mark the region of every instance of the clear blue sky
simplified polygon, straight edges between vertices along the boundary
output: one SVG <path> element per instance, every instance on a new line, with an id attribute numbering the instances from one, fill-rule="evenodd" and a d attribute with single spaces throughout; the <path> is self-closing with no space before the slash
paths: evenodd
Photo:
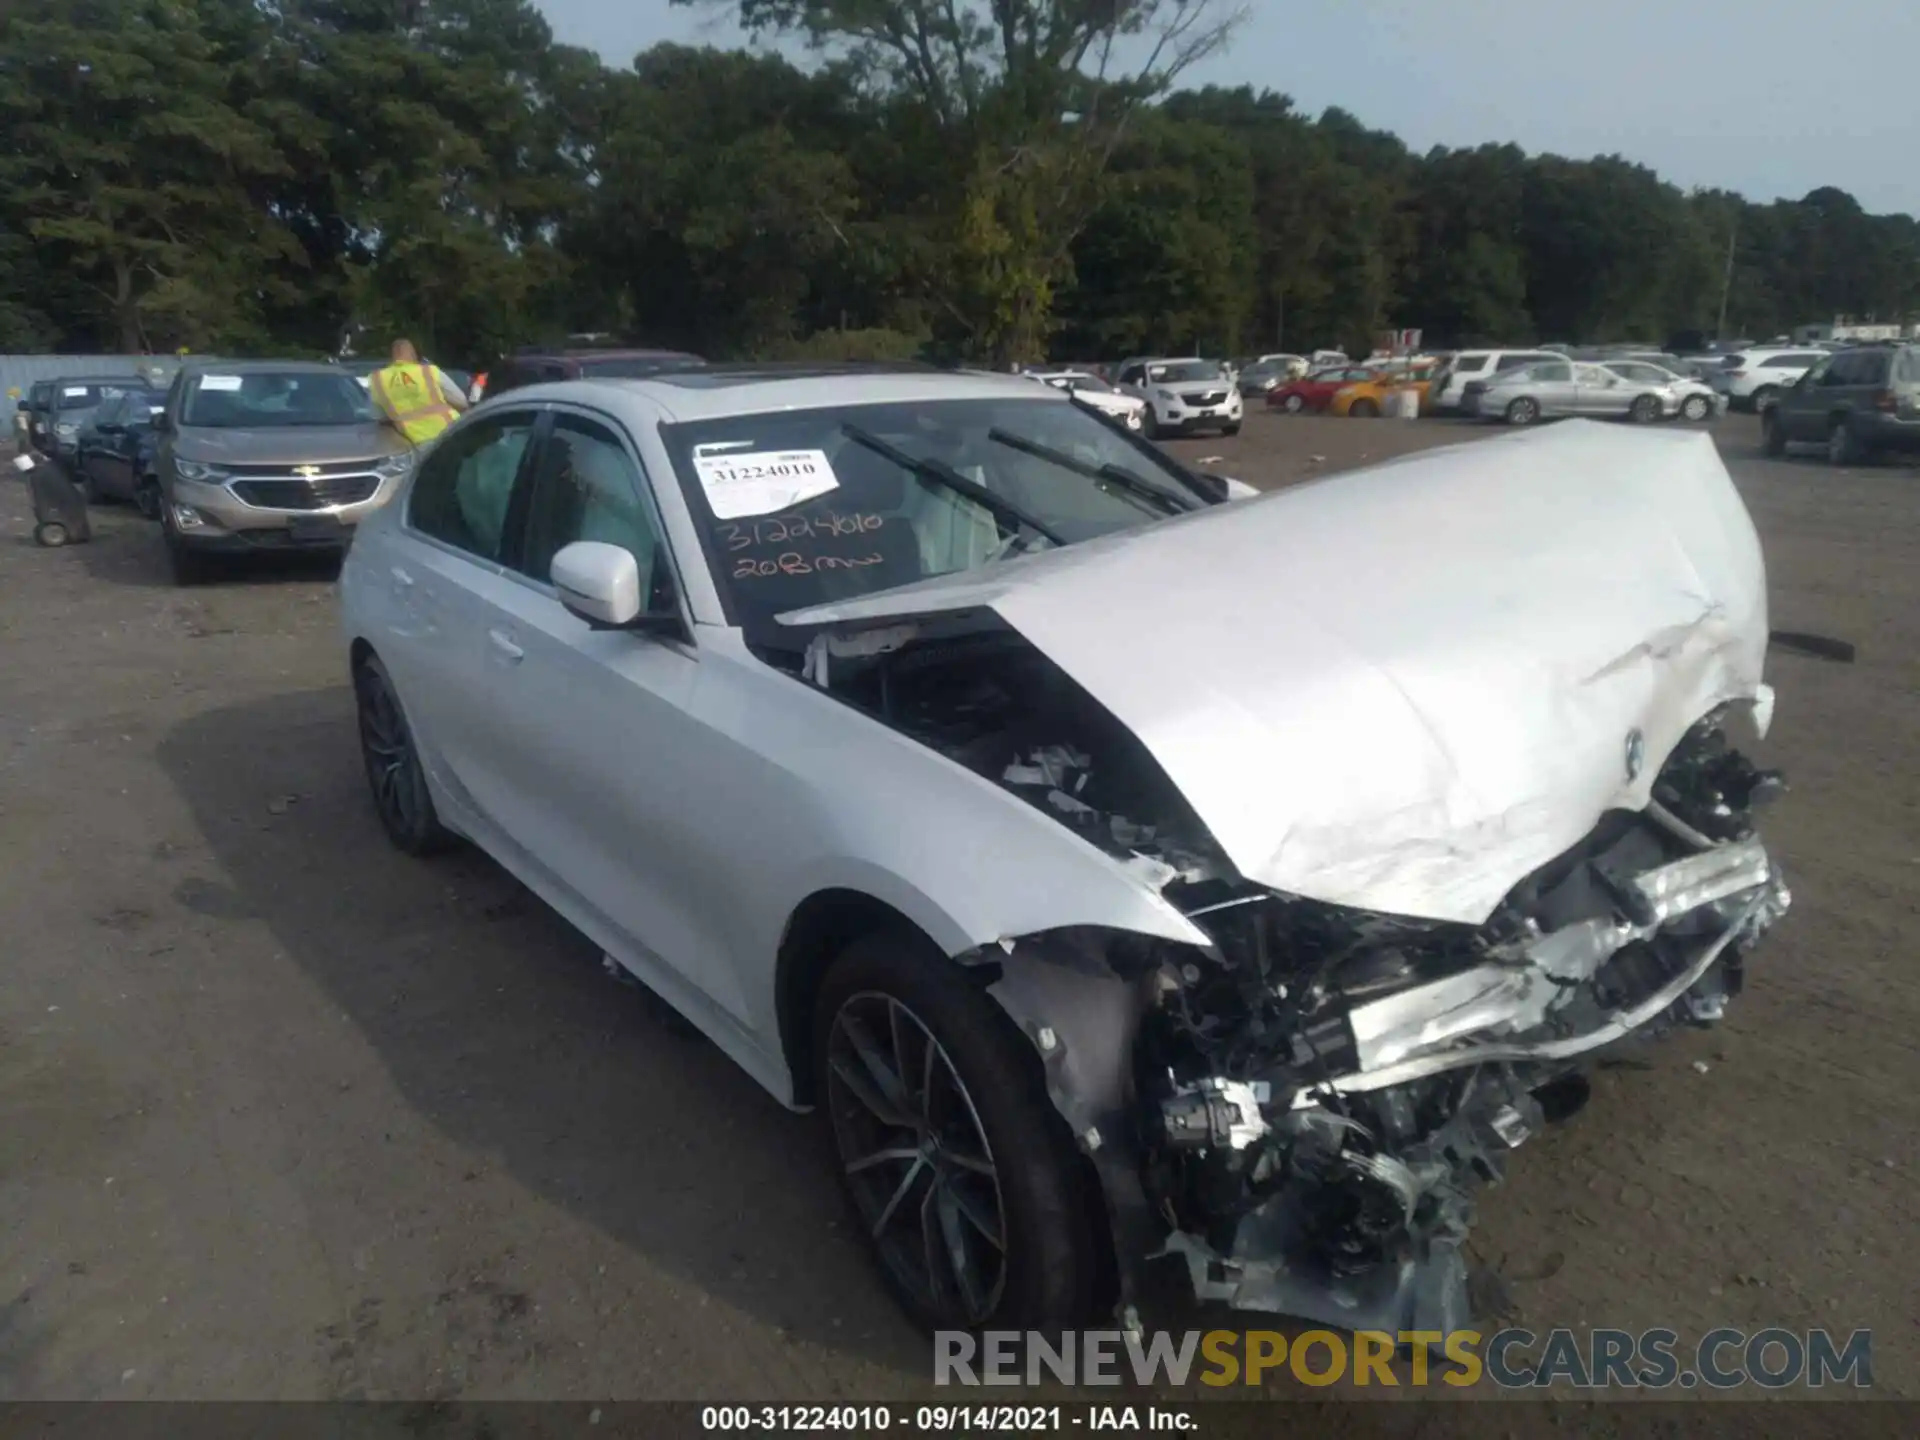
<path id="1" fill-rule="evenodd" d="M 1676 184 L 1732 188 L 1757 201 L 1795 197 L 1828 183 L 1849 191 L 1869 210 L 1920 213 L 1920 0 L 1287 0 L 1250 0 L 1251 15 L 1227 51 L 1191 73 L 1191 83 L 1248 84 L 1287 93 L 1310 114 L 1338 104 L 1370 126 L 1394 131 L 1417 150 L 1501 141 L 1577 157 L 1614 151 L 1651 166 Z M 617 65 L 662 39 L 727 46 L 743 43 L 739 31 L 709 10 L 671 7 L 664 0 L 534 0 L 562 42 L 590 47 Z"/>

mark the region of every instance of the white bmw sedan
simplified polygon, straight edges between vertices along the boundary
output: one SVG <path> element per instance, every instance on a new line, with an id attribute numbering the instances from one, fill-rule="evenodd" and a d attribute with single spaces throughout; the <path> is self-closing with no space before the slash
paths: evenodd
<path id="1" fill-rule="evenodd" d="M 1163 1267 L 1199 1297 L 1356 1328 L 1454 1330 L 1468 1321 L 1463 1259 L 1473 1189 L 1542 1126 L 1577 1110 L 1590 1058 L 1621 1041 L 1715 1020 L 1740 984 L 1745 953 L 1788 903 L 1752 815 L 1780 786 L 1730 743 L 1767 722 L 1765 581 L 1753 528 L 1708 436 L 1570 425 L 1422 456 L 1236 504 L 1229 481 L 1188 472 L 1119 425 L 1026 378 L 896 370 L 713 370 L 527 387 L 475 408 L 424 455 L 397 500 L 361 525 L 340 582 L 365 767 L 383 827 L 410 854 L 462 837 L 478 844 L 681 1011 L 782 1101 L 812 1110 L 886 1282 L 927 1326 L 1052 1330 L 1141 1305 Z"/>

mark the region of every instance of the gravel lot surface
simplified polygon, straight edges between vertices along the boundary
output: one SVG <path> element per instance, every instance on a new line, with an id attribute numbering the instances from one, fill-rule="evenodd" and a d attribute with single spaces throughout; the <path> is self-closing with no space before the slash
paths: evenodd
<path id="1" fill-rule="evenodd" d="M 605 979 L 595 950 L 477 852 L 415 863 L 389 849 L 365 799 L 328 568 L 264 570 L 196 591 L 171 586 L 156 531 L 125 509 L 98 511 L 96 542 L 61 552 L 33 547 L 25 488 L 7 478 L 0 494 L 0 1398 L 519 1398 L 888 1399 L 922 1393 L 930 1349 L 897 1318 L 848 1229 L 813 1133 L 643 994 Z M 1797 907 L 1756 958 L 1727 1023 L 1600 1074 L 1587 1112 L 1519 1154 L 1509 1183 L 1484 1197 L 1476 1253 L 1503 1273 L 1514 1318 L 1528 1326 L 1874 1328 L 1877 1393 L 1920 1397 L 1916 1179 L 1920 1093 L 1920 475 L 1906 465 L 1835 471 L 1816 458 L 1764 461 L 1751 417 L 1729 417 L 1716 432 L 1767 542 L 1775 625 L 1856 642 L 1853 666 L 1775 652 L 1778 717 L 1764 756 L 1794 784 L 1767 827 L 1794 883 Z M 1175 441 L 1180 454 L 1261 485 L 1285 484 L 1417 446 L 1472 440 L 1485 432 L 1449 423 L 1285 419 L 1255 414 L 1239 438 Z"/>

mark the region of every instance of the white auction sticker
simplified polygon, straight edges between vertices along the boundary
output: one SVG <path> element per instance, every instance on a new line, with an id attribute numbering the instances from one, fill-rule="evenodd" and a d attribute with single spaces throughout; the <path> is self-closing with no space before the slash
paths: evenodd
<path id="1" fill-rule="evenodd" d="M 85 397 L 89 392 L 89 387 L 84 386 L 71 386 L 63 387 L 63 398 L 78 398 Z"/>
<path id="2" fill-rule="evenodd" d="M 837 489 L 840 485 L 823 450 L 807 449 L 790 451 L 710 454 L 694 453 L 693 465 L 715 517 L 722 520 L 773 513 Z"/>
<path id="3" fill-rule="evenodd" d="M 236 392 L 241 389 L 242 377 L 238 375 L 208 374 L 202 376 L 199 381 L 199 389 L 203 391 L 224 392 Z"/>

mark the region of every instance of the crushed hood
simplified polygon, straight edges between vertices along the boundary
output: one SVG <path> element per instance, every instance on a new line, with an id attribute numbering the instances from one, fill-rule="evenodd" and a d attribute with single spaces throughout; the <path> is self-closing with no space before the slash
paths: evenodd
<path id="1" fill-rule="evenodd" d="M 1691 724 L 1718 704 L 1760 694 L 1767 628 L 1763 561 L 1754 527 L 1708 435 L 1575 423 L 1434 451 L 1078 545 L 780 617 L 787 624 L 834 624 L 987 606 L 1061 667 L 1141 738 L 1243 876 L 1286 892 L 1375 911 L 1479 924 L 1520 879 L 1578 842 L 1609 808 L 1642 809 L 1661 763 Z"/>

